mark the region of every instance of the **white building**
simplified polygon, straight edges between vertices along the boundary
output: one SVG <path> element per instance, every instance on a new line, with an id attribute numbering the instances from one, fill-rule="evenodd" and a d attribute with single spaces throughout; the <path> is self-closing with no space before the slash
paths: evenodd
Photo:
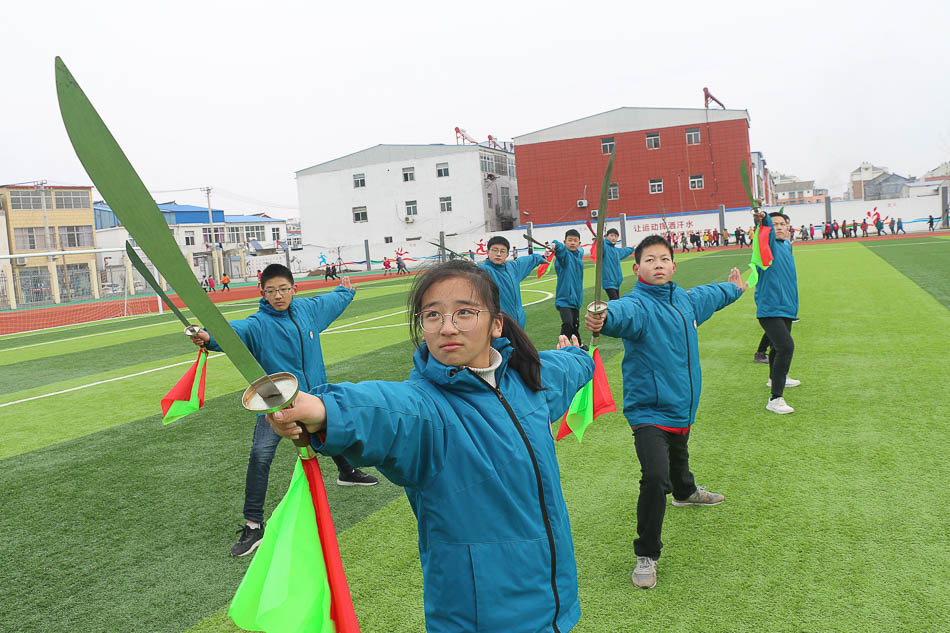
<path id="1" fill-rule="evenodd" d="M 379 145 L 296 172 L 303 244 L 329 249 L 363 247 L 364 239 L 369 241 L 374 255 L 402 245 L 411 246 L 438 240 L 442 230 L 448 235 L 471 234 L 481 236 L 494 231 L 510 229 L 518 222 L 517 185 L 513 153 L 479 145 L 434 145 Z"/>

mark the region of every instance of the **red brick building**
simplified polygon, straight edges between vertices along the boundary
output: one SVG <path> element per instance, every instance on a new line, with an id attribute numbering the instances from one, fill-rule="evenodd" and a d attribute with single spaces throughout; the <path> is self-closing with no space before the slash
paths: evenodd
<path id="1" fill-rule="evenodd" d="M 740 179 L 740 165 L 743 160 L 750 162 L 749 119 L 747 110 L 729 110 L 623 107 L 514 138 L 519 187 L 521 221 L 542 224 L 576 221 L 589 217 L 589 211 L 598 206 L 601 185 L 611 146 L 616 145 L 616 155 L 607 208 L 608 217 L 647 215 L 713 210 L 724 204 L 727 209 L 748 207 L 749 203 Z"/>

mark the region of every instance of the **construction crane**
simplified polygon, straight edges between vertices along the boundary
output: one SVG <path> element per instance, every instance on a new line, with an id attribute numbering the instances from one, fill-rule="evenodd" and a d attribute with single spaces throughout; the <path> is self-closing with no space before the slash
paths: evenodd
<path id="1" fill-rule="evenodd" d="M 705 108 L 708 109 L 711 101 L 713 101 L 719 105 L 722 109 L 726 109 L 724 105 L 710 93 L 707 87 L 704 87 L 703 89 Z"/>

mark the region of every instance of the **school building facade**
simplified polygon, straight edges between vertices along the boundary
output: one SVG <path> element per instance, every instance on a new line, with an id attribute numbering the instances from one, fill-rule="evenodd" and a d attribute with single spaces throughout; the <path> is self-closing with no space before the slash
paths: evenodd
<path id="1" fill-rule="evenodd" d="M 513 138 L 519 171 L 520 222 L 538 225 L 585 220 L 598 205 L 604 173 L 611 150 L 616 149 L 615 161 L 608 193 L 607 217 L 674 214 L 716 209 L 721 205 L 728 209 L 748 207 L 749 202 L 741 181 L 740 165 L 744 159 L 749 166 L 750 182 L 760 197 L 769 197 L 768 174 L 764 172 L 764 159 L 751 161 L 749 134 L 750 117 L 746 110 L 622 107 Z"/>

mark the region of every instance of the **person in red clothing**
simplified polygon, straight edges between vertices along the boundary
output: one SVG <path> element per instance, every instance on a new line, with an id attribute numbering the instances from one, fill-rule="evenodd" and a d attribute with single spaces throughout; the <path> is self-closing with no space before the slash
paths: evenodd
<path id="1" fill-rule="evenodd" d="M 834 238 L 837 239 L 839 238 L 839 234 L 840 226 L 837 220 L 834 220 L 832 227 L 832 230 L 834 234 Z"/>
<path id="2" fill-rule="evenodd" d="M 388 257 L 384 257 L 382 264 L 384 271 L 384 276 L 390 275 L 392 271 L 392 266 L 391 262 Z"/>
<path id="3" fill-rule="evenodd" d="M 212 275 L 208 277 L 208 285 L 210 292 L 216 292 L 216 284 L 213 275 Z"/>

